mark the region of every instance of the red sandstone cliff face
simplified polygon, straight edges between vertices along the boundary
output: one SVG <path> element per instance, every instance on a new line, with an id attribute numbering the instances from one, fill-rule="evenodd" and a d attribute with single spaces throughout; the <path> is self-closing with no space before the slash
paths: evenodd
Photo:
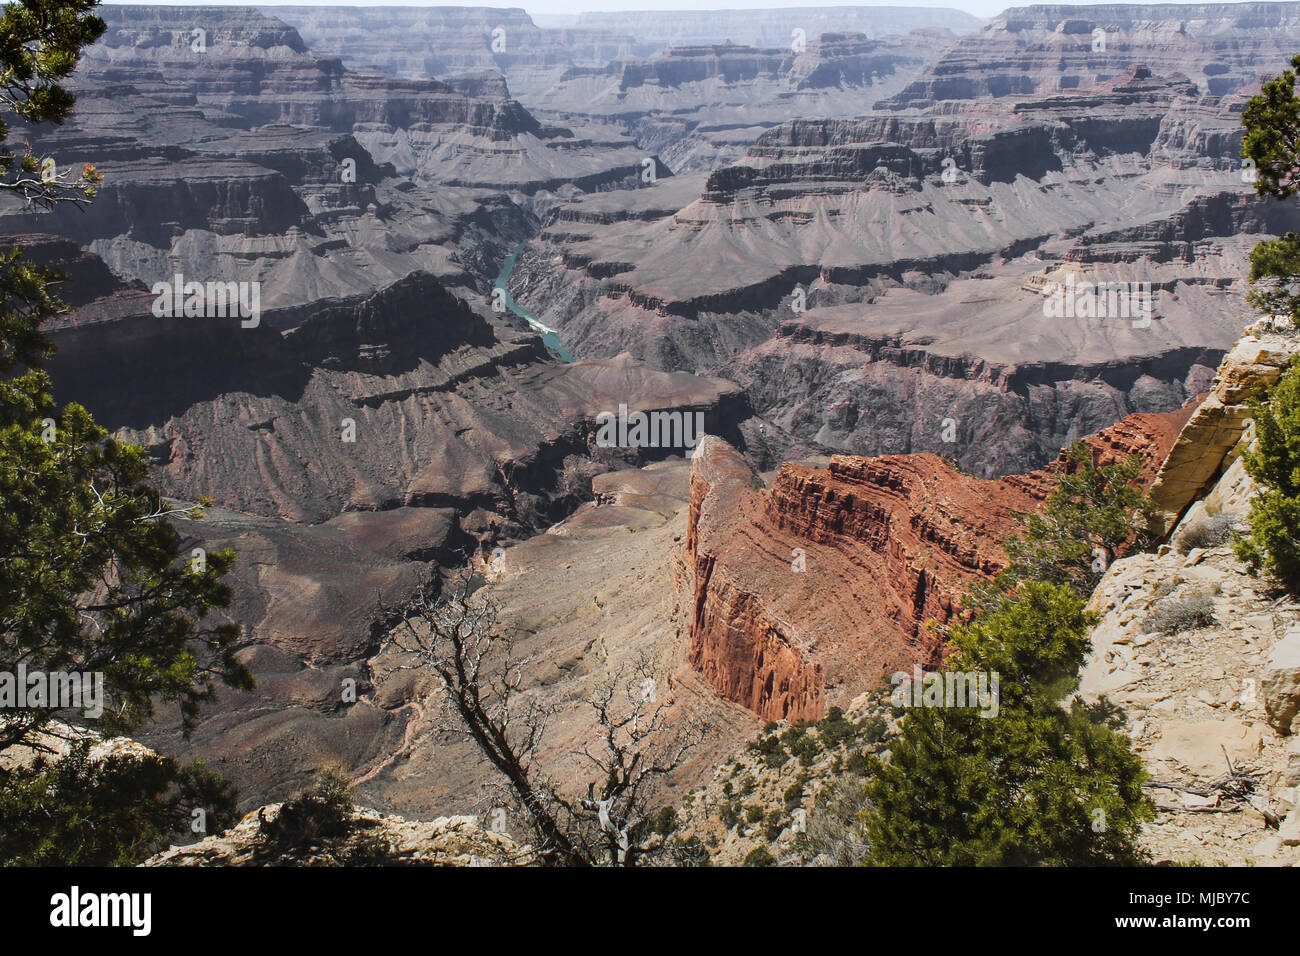
<path id="1" fill-rule="evenodd" d="M 948 622 L 958 597 L 974 579 L 995 575 L 1006 563 L 1000 542 L 1020 527 L 1014 513 L 1036 509 L 1053 486 L 1052 469 L 990 481 L 964 474 L 934 455 L 864 457 L 836 456 L 824 470 L 786 462 L 767 490 L 737 451 L 710 436 L 693 461 L 686 556 L 694 574 L 690 660 L 721 695 L 768 719 L 819 719 L 829 704 L 843 703 L 866 688 L 886 683 L 891 672 L 938 664 L 943 651 L 926 622 Z M 1191 408 L 1176 413 L 1133 415 L 1087 440 L 1104 462 L 1138 452 L 1150 482 Z"/>

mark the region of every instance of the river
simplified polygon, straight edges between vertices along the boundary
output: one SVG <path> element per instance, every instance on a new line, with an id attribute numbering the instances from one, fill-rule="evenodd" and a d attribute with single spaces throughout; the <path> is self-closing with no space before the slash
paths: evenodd
<path id="1" fill-rule="evenodd" d="M 526 320 L 533 329 L 541 333 L 544 344 L 553 350 L 566 362 L 576 361 L 562 346 L 555 331 L 514 301 L 508 290 L 508 281 L 518 255 L 526 245 L 526 241 L 520 243 L 505 260 L 503 267 L 493 286 L 503 291 L 505 304 L 513 313 Z"/>

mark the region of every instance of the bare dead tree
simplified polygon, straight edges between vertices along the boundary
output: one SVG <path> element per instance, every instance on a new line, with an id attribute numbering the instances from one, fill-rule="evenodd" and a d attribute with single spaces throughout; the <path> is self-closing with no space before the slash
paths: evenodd
<path id="1" fill-rule="evenodd" d="M 671 850 L 666 841 L 656 840 L 648 825 L 667 777 L 680 768 L 707 736 L 707 728 L 700 721 L 690 720 L 673 730 L 670 720 L 671 701 L 659 701 L 659 687 L 650 661 L 643 656 L 629 669 L 622 669 L 597 689 L 588 700 L 597 717 L 598 742 L 594 749 L 590 745 L 575 754 L 595 770 L 597 778 L 588 782 L 585 795 L 580 801 L 557 797 L 580 826 L 580 841 L 604 864 L 631 866 Z"/>
<path id="2" fill-rule="evenodd" d="M 573 842 L 555 811 L 557 806 L 548 784 L 534 771 L 535 760 L 549 712 L 523 691 L 523 669 L 528 660 L 517 656 L 515 629 L 501 626 L 499 605 L 489 597 L 479 577 L 464 571 L 440 585 L 436 579 L 426 583 L 392 616 L 391 644 L 411 658 L 394 666 L 398 670 L 432 670 L 441 681 L 449 708 L 486 758 L 503 776 L 531 821 L 540 841 L 539 854 L 563 865 L 589 866 L 589 859 Z"/>
<path id="3" fill-rule="evenodd" d="M 531 659 L 518 653 L 518 631 L 501 620 L 501 609 L 479 577 L 465 570 L 441 583 L 430 581 L 396 611 L 388 611 L 389 644 L 400 653 L 391 670 L 431 670 L 439 679 L 458 729 L 469 736 L 504 778 L 509 794 L 522 810 L 536 836 L 538 857 L 559 866 L 636 865 L 663 848 L 649 828 L 649 802 L 661 793 L 661 784 L 706 736 L 704 725 L 692 721 L 670 735 L 667 702 L 660 702 L 651 664 L 642 659 L 631 671 L 621 671 L 600 687 L 590 700 L 598 720 L 598 742 L 574 754 L 595 769 L 598 778 L 588 782 L 584 797 L 568 797 L 541 771 L 537 759 L 547 722 L 555 710 L 526 690 L 524 672 Z"/>

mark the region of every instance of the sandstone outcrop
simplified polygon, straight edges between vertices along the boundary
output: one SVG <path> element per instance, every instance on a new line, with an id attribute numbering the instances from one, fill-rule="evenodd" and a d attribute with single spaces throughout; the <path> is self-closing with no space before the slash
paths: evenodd
<path id="1" fill-rule="evenodd" d="M 1215 483 L 1236 461 L 1252 416 L 1247 400 L 1261 397 L 1265 390 L 1277 382 L 1286 366 L 1297 351 L 1294 334 L 1274 330 L 1266 320 L 1252 325 L 1223 360 L 1206 396 L 1185 426 L 1161 468 L 1150 494 L 1162 511 L 1163 532 L 1170 531 L 1191 505 L 1208 494 Z"/>
<path id="2" fill-rule="evenodd" d="M 1089 607 L 1101 614 L 1079 687 L 1087 698 L 1105 696 L 1125 711 L 1128 732 L 1155 782 L 1150 791 L 1159 809 L 1155 822 L 1144 829 L 1143 842 L 1158 859 L 1225 864 L 1296 865 L 1300 815 L 1295 789 L 1300 783 L 1300 748 L 1295 739 L 1295 716 L 1300 710 L 1300 602 L 1279 593 L 1267 579 L 1251 576 L 1230 548 L 1232 531 L 1243 529 L 1255 489 L 1239 456 L 1254 440 L 1246 398 L 1260 396 L 1300 347 L 1294 333 L 1265 320 L 1251 325 L 1220 366 L 1211 391 L 1177 435 L 1150 492 L 1164 510 L 1161 530 L 1171 529 L 1168 546 L 1115 561 L 1092 596 Z M 1213 785 L 1231 771 L 1251 781 L 1248 787 L 1226 791 Z M 1183 612 L 1190 607 L 1209 609 L 1190 618 Z"/>
<path id="3" fill-rule="evenodd" d="M 1080 692 L 1089 699 L 1105 696 L 1124 711 L 1125 727 L 1154 782 L 1192 788 L 1192 792 L 1154 786 L 1147 790 L 1159 809 L 1155 820 L 1144 828 L 1141 842 L 1156 859 L 1231 865 L 1296 865 L 1300 858 L 1274 826 L 1296 815 L 1295 787 L 1300 784 L 1300 748 L 1280 731 L 1277 718 L 1296 703 L 1281 668 L 1270 670 L 1270 659 L 1280 663 L 1286 633 L 1300 622 L 1300 603 L 1274 595 L 1266 581 L 1250 576 L 1225 543 L 1186 550 L 1167 547 L 1114 561 L 1088 606 L 1102 615 L 1092 634 L 1092 650 L 1081 674 Z M 1193 626 L 1161 626 L 1161 611 L 1208 599 L 1212 617 Z M 1252 783 L 1243 796 L 1211 787 L 1231 772 L 1248 776 Z M 1203 518 L 1190 514 L 1175 533 L 1175 542 Z M 1219 513 L 1244 517 L 1242 506 Z"/>
<path id="4" fill-rule="evenodd" d="M 1292 626 L 1281 640 L 1276 643 L 1271 650 L 1260 681 L 1260 688 L 1269 722 L 1273 727 L 1284 734 L 1292 732 L 1296 717 L 1300 712 L 1300 624 Z"/>

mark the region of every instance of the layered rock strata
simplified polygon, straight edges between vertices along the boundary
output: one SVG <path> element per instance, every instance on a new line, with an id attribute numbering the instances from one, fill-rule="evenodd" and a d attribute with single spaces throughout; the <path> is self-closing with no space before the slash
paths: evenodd
<path id="1" fill-rule="evenodd" d="M 867 457 L 836 456 L 822 469 L 787 462 L 767 489 L 737 451 L 711 438 L 692 465 L 691 509 L 686 551 L 693 573 L 694 609 L 691 628 L 691 662 L 721 694 L 767 719 L 811 720 L 866 689 L 886 683 L 890 673 L 941 662 L 943 641 L 928 626 L 947 623 L 957 612 L 960 595 L 971 582 L 995 575 L 1006 563 L 1000 542 L 1021 527 L 1016 515 L 1038 508 L 1055 483 L 1051 469 L 992 481 L 965 474 L 935 455 Z M 1102 463 L 1137 452 L 1150 480 L 1190 409 L 1167 415 L 1136 415 L 1088 440 Z"/>

